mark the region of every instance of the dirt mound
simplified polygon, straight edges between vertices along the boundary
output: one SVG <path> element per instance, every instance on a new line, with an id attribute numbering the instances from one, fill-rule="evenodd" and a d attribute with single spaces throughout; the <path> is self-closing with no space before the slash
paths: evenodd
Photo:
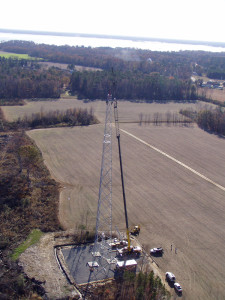
<path id="1" fill-rule="evenodd" d="M 61 270 L 57 262 L 55 255 L 54 246 L 72 241 L 71 236 L 68 232 L 63 232 L 61 233 L 48 233 L 42 236 L 39 242 L 35 245 L 30 247 L 20 256 L 19 263 L 24 269 L 24 271 L 28 276 L 34 280 L 39 282 L 41 286 L 45 289 L 47 297 L 50 299 L 56 299 L 70 297 L 73 299 L 79 299 L 80 295 L 74 286 L 69 283 Z"/>

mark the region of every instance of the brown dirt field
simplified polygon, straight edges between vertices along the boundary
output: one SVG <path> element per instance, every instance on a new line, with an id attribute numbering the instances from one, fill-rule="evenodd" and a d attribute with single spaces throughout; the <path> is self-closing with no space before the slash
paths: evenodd
<path id="1" fill-rule="evenodd" d="M 1 107 L 7 120 L 12 121 L 20 117 L 21 118 L 26 115 L 30 115 L 41 111 L 46 112 L 53 110 L 65 110 L 77 107 L 85 109 L 85 108 L 89 109 L 92 108 L 94 113 L 101 122 L 104 122 L 105 114 L 105 101 L 98 101 L 85 103 L 81 100 L 77 100 L 75 96 L 61 99 L 45 101 L 27 101 L 25 106 L 3 106 Z M 165 105 L 165 104 L 154 103 L 150 104 L 144 103 L 133 103 L 126 101 L 119 101 L 119 114 L 120 120 L 124 122 L 135 121 L 135 122 L 139 121 L 139 115 L 141 112 L 145 116 L 152 115 L 157 112 L 165 114 L 168 112 L 178 112 L 181 108 L 183 109 L 192 107 L 198 109 L 202 107 L 211 105 L 203 102 L 197 102 L 197 104 L 177 103 L 171 102 Z"/>
<path id="2" fill-rule="evenodd" d="M 55 67 L 63 70 L 67 70 L 68 64 L 64 63 L 47 62 L 46 62 L 38 62 L 38 64 L 42 67 L 40 68 L 47 69 L 51 67 Z"/>
<path id="3" fill-rule="evenodd" d="M 210 99 L 219 101 L 224 102 L 225 102 L 225 88 L 224 90 L 212 89 L 206 87 L 202 88 L 198 87 L 198 94 L 201 96 L 205 96 Z M 213 79 L 203 76 L 193 76 L 191 77 L 195 80 L 201 79 L 206 82 Z M 220 82 L 221 84 L 225 81 L 223 80 L 214 80 Z"/>
<path id="4" fill-rule="evenodd" d="M 175 273 L 177 280 L 184 288 L 183 299 L 225 299 L 225 284 L 223 277 L 225 262 L 223 249 L 225 238 L 224 200 L 225 192 L 182 166 L 125 133 L 121 131 L 122 152 L 124 167 L 125 183 L 130 227 L 137 223 L 141 224 L 140 242 L 147 248 L 162 246 L 165 250 L 164 258 L 155 258 L 162 272 L 171 271 Z M 62 188 L 59 213 L 61 222 L 65 228 L 74 228 L 82 224 L 94 228 L 97 206 L 103 135 L 103 124 L 86 127 L 35 130 L 28 133 L 36 142 L 43 154 L 46 164 L 54 178 L 62 184 Z M 135 124 L 121 124 L 121 128 L 177 159 L 225 188 L 224 174 L 225 170 L 225 140 L 209 134 L 195 127 L 142 126 Z M 114 135 L 113 146 L 113 221 L 121 230 L 125 227 L 116 139 Z M 177 104 L 170 106 L 159 104 L 150 105 L 121 102 L 119 106 L 120 120 L 135 120 L 140 112 L 147 113 L 158 111 L 161 106 L 161 111 L 173 110 Z M 91 103 L 100 120 L 104 120 L 104 112 L 105 104 L 101 102 Z M 169 249 L 173 244 L 173 252 Z"/>
<path id="5" fill-rule="evenodd" d="M 42 112 L 40 111 L 46 112 L 54 110 L 60 110 L 64 111 L 68 109 L 77 107 L 80 108 L 86 108 L 88 109 L 92 107 L 98 111 L 99 111 L 98 107 L 100 107 L 100 113 L 103 117 L 104 115 L 105 105 L 103 105 L 103 102 L 99 101 L 95 102 L 95 104 L 91 103 L 93 102 L 87 103 L 83 103 L 85 102 L 75 99 L 77 98 L 67 97 L 69 98 L 65 98 L 58 100 L 38 101 L 26 101 L 26 105 L 22 106 L 3 106 L 1 107 L 7 120 L 11 121 L 15 120 L 20 117 L 21 118 L 25 116 L 26 115 L 30 115 L 33 113 Z"/>
<path id="6" fill-rule="evenodd" d="M 220 101 L 221 102 L 225 102 L 225 88 L 224 90 L 212 89 L 208 88 L 204 87 L 206 88 L 199 88 L 198 90 L 198 94 L 200 95 L 204 95 L 208 98 L 214 100 Z"/>
<path id="7" fill-rule="evenodd" d="M 64 63 L 47 62 L 40 62 L 38 63 L 42 66 L 41 67 L 46 69 L 51 67 L 55 67 L 65 70 L 67 70 L 68 64 Z M 91 67 L 87 67 L 83 66 L 75 65 L 75 70 L 80 71 L 100 71 L 103 69 Z"/>

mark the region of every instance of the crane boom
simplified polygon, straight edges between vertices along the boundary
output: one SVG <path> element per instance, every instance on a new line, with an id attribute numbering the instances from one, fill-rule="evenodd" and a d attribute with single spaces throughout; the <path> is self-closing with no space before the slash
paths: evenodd
<path id="1" fill-rule="evenodd" d="M 116 135 L 118 142 L 119 158 L 120 164 L 121 178 L 122 188 L 123 198 L 125 217 L 126 225 L 126 229 L 128 244 L 128 250 L 129 252 L 131 248 L 130 245 L 131 245 L 129 231 L 128 217 L 127 210 L 126 201 L 125 190 L 123 173 L 122 158 L 121 152 L 120 137 L 120 132 L 119 128 L 118 115 L 117 101 L 118 100 L 114 99 L 114 114 L 116 131 Z"/>

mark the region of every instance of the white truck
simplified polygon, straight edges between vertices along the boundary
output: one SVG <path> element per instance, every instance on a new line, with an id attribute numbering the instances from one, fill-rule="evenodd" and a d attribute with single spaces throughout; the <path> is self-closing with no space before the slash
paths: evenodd
<path id="1" fill-rule="evenodd" d="M 171 272 L 166 272 L 165 276 L 166 274 L 166 280 L 172 283 L 175 283 L 176 280 L 175 275 Z"/>
<path id="2" fill-rule="evenodd" d="M 118 261 L 116 265 L 116 269 L 120 271 L 123 270 L 136 271 L 137 264 L 136 260 L 132 259 L 130 260 L 122 261 Z"/>

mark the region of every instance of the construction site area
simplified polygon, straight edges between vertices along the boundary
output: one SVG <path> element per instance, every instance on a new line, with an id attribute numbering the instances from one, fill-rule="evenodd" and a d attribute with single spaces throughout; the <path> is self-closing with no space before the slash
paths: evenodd
<path id="1" fill-rule="evenodd" d="M 154 269 L 151 265 L 154 261 L 148 253 L 144 252 L 136 237 L 140 234 L 140 225 L 136 225 L 131 228 L 129 226 L 123 170 L 121 145 L 120 140 L 120 134 L 117 103 L 116 99 L 113 99 L 109 92 L 106 102 L 106 109 L 102 156 L 101 167 L 99 191 L 95 236 L 94 243 L 89 243 L 73 245 L 64 245 L 56 247 L 56 257 L 58 262 L 66 277 L 79 288 L 82 286 L 114 279 L 117 280 L 122 280 L 126 272 L 135 274 L 141 271 L 144 272 Z M 121 186 L 121 201 L 123 201 L 124 215 L 124 231 L 120 232 L 117 227 L 113 228 L 112 223 L 112 127 L 112 112 L 114 108 L 114 116 L 116 136 L 118 143 L 118 153 L 120 170 Z M 153 248 L 161 250 L 153 254 L 163 256 L 163 248 Z M 155 261 L 155 266 L 158 264 Z M 180 294 L 183 294 L 181 289 Z"/>
<path id="2" fill-rule="evenodd" d="M 126 201 L 121 149 L 117 102 L 109 92 L 106 102 L 106 109 L 104 133 L 103 144 L 101 168 L 99 192 L 98 205 L 96 220 L 95 240 L 93 244 L 78 245 L 74 247 L 64 247 L 61 249 L 66 263 L 72 276 L 77 284 L 86 284 L 95 281 L 100 281 L 112 278 L 122 278 L 125 271 L 130 271 L 135 273 L 140 267 L 141 263 L 143 268 L 144 257 L 140 264 L 142 250 L 137 241 L 131 245 L 131 234 L 136 237 L 140 232 L 140 226 L 136 225 L 131 231 L 129 228 L 128 217 Z M 114 116 L 116 131 L 116 135 L 118 143 L 118 150 L 120 167 L 121 185 L 122 189 L 121 193 L 123 201 L 124 211 L 124 230 L 126 230 L 126 234 L 119 232 L 118 228 L 112 228 L 112 111 L 114 108 Z"/>
<path id="3" fill-rule="evenodd" d="M 138 122 L 140 115 L 153 116 L 159 112 L 166 116 L 168 112 L 172 114 L 188 107 L 198 109 L 203 103 L 191 104 L 178 103 L 156 104 L 132 103 L 125 101 L 119 101 L 119 119 L 122 149 L 123 170 L 127 200 L 128 225 L 130 232 L 136 225 L 140 225 L 140 233 L 136 238 L 142 250 L 140 258 L 135 258 L 137 265 L 137 276 L 142 257 L 148 257 L 146 268 L 158 275 L 173 297 L 178 297 L 174 287 L 165 282 L 166 273 L 173 273 L 183 289 L 182 299 L 224 299 L 225 284 L 223 280 L 224 262 L 223 248 L 225 232 L 223 213 L 224 209 L 224 140 L 202 130 L 195 125 L 185 126 L 173 124 L 157 125 Z M 107 191 L 101 194 L 102 199 L 111 199 L 106 179 L 106 187 L 99 189 L 99 182 L 102 170 L 111 165 L 111 159 L 105 158 L 104 168 L 101 164 L 103 151 L 102 145 L 110 145 L 107 140 L 103 143 L 105 138 L 104 129 L 107 104 L 102 101 L 87 103 L 72 99 L 63 99 L 55 103 L 58 108 L 79 107 L 93 109 L 101 124 L 84 127 L 38 129 L 27 132 L 42 152 L 44 161 L 52 176 L 61 186 L 59 208 L 59 219 L 65 231 L 43 237 L 39 244 L 28 249 L 21 255 L 20 260 L 27 274 L 45 283 L 44 287 L 52 298 L 63 297 L 74 285 L 76 281 L 71 274 L 72 285 L 68 285 L 66 276 L 58 266 L 52 248 L 55 250 L 69 277 L 71 265 L 66 261 L 67 256 L 73 257 L 72 251 L 64 255 L 62 250 L 80 246 L 68 235 L 68 231 L 86 234 L 87 230 L 92 236 L 93 248 L 96 241 L 101 241 L 103 232 L 107 236 L 103 240 L 107 241 L 111 231 L 108 226 L 112 207 L 112 243 L 115 237 L 120 240 L 118 232 L 122 233 L 122 239 L 128 243 L 121 180 L 121 176 L 118 149 L 118 139 L 115 133 L 114 122 L 112 117 L 112 203 L 103 201 L 98 205 L 99 191 Z M 21 114 L 40 110 L 43 105 L 42 101 L 16 108 L 10 107 L 7 111 L 17 115 L 19 109 Z M 94 269 L 95 273 L 102 268 L 97 258 L 93 254 L 97 251 L 91 251 L 91 255 L 84 259 L 84 268 L 90 276 L 90 267 L 86 263 L 98 261 L 98 270 Z M 96 229 L 97 220 L 99 220 L 98 240 L 92 231 Z M 49 110 L 53 104 L 49 101 L 45 103 L 45 109 Z M 105 221 L 101 222 L 105 208 L 107 209 Z M 134 236 L 130 234 L 132 246 L 136 246 L 132 238 Z M 162 247 L 163 255 L 156 254 Z M 103 254 L 112 251 L 106 247 Z M 217 244 L 217 255 L 213 254 Z M 111 269 L 117 266 L 111 264 Z M 90 281 L 95 285 L 95 281 Z"/>
<path id="4" fill-rule="evenodd" d="M 131 254 L 127 256 L 120 257 L 119 251 L 118 249 L 114 250 L 106 256 L 100 259 L 107 260 L 100 265 L 98 262 L 93 262 L 93 256 L 94 244 L 85 244 L 81 245 L 60 247 L 63 255 L 63 259 L 60 263 L 66 262 L 70 273 L 74 280 L 77 285 L 81 285 L 86 284 L 93 282 L 102 281 L 109 279 L 117 279 L 122 277 L 124 270 L 128 270 L 135 273 L 139 271 L 144 270 L 144 266 L 148 260 L 147 256 L 135 253 Z M 102 268 L 103 264 L 105 266 Z"/>

